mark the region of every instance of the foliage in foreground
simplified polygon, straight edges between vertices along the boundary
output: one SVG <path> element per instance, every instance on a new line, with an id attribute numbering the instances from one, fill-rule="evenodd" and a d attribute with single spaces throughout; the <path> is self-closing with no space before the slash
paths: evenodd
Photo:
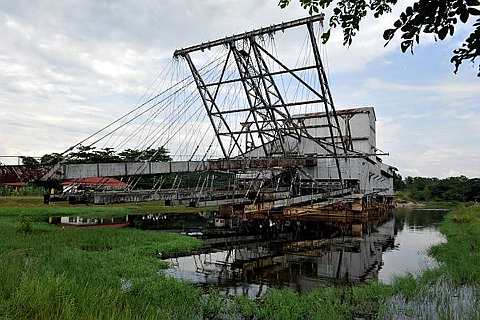
<path id="1" fill-rule="evenodd" d="M 17 212 L 10 208 L 0 208 L 0 318 L 13 319 L 90 319 L 94 318 L 115 319 L 149 318 L 170 319 L 175 317 L 184 319 L 194 317 L 201 310 L 200 293 L 192 287 L 174 280 L 165 278 L 158 271 L 166 266 L 158 257 L 160 253 L 191 250 L 199 245 L 198 240 L 178 235 L 129 229 L 115 229 L 101 228 L 97 229 L 61 228 L 49 225 L 45 221 L 44 208 L 18 208 Z M 74 215 L 79 211 L 74 208 L 55 208 Z M 190 308 L 179 308 L 186 303 Z M 26 213 L 30 213 L 31 217 L 25 218 Z M 124 209 L 109 208 L 115 211 Z M 29 232 L 22 232 L 30 227 Z"/>
<path id="2" fill-rule="evenodd" d="M 384 308 L 378 318 L 387 320 L 408 319 L 428 320 L 441 319 L 478 319 L 480 316 L 480 310 L 477 306 L 479 302 L 477 287 L 469 285 L 457 285 L 442 277 L 432 284 L 421 288 L 413 297 L 406 297 L 401 294 L 395 295 L 386 301 Z"/>
<path id="3" fill-rule="evenodd" d="M 480 207 L 476 206 L 458 208 L 449 214 L 440 229 L 448 237 L 448 243 L 431 248 L 431 253 L 440 263 L 439 268 L 426 272 L 419 278 L 409 276 L 396 279 L 392 285 L 386 285 L 375 282 L 360 286 L 320 288 L 305 294 L 299 294 L 287 289 L 271 290 L 260 300 L 252 300 L 246 297 L 226 298 L 215 292 L 203 295 L 198 288 L 163 276 L 158 272 L 165 264 L 157 257 L 159 252 L 193 249 L 199 243 L 190 238 L 158 232 L 149 232 L 131 229 L 62 229 L 46 224 L 43 208 L 4 208 L 0 207 L 0 318 L 15 319 L 237 319 L 348 319 L 357 318 L 372 319 L 413 310 L 426 310 L 425 307 L 438 306 L 439 315 L 451 310 L 436 302 L 448 300 L 449 292 L 466 298 L 459 310 L 468 310 L 471 314 L 478 315 L 478 306 L 467 301 L 478 301 L 478 288 L 480 281 Z M 29 233 L 17 232 L 17 221 L 30 211 L 33 230 Z M 68 209 L 71 214 L 78 214 L 77 210 L 87 210 L 88 206 L 77 208 L 54 208 L 60 210 Z M 431 288 L 446 288 L 446 296 L 438 295 Z M 435 300 L 433 305 L 421 297 L 428 293 Z M 129 210 L 122 207 L 101 207 L 102 210 Z"/>
<path id="4" fill-rule="evenodd" d="M 390 29 L 385 30 L 383 37 L 388 44 L 396 35 L 400 34 L 400 47 L 403 52 L 409 50 L 413 53 L 414 44 L 419 44 L 421 36 L 432 35 L 437 40 L 445 40 L 449 36 L 453 36 L 455 32 L 455 26 L 460 22 L 466 24 L 470 18 L 476 19 L 472 26 L 472 31 L 463 43 L 461 47 L 455 50 L 451 61 L 455 66 L 455 73 L 464 61 L 474 62 L 480 55 L 480 19 L 479 0 L 417 0 L 411 5 L 406 7 Z M 394 6 L 403 5 L 404 2 L 395 0 L 298 0 L 302 7 L 308 10 L 310 14 L 317 13 L 321 10 L 333 9 L 329 12 L 328 30 L 322 35 L 323 43 L 327 42 L 330 36 L 331 29 L 341 28 L 344 35 L 344 45 L 351 45 L 354 37 L 360 29 L 361 22 L 371 13 L 376 20 L 386 14 L 391 13 Z M 279 6 L 285 9 L 293 0 L 279 0 Z"/>

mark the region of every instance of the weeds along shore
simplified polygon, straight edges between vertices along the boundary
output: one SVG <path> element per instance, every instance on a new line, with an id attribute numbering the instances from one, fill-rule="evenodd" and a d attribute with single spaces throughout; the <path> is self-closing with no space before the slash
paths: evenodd
<path id="1" fill-rule="evenodd" d="M 1 198 L 0 203 L 0 318 L 5 319 L 350 319 L 354 317 L 369 319 L 396 319 L 401 318 L 436 319 L 466 319 L 479 317 L 480 251 L 480 206 L 460 204 L 448 214 L 439 228 L 449 242 L 430 248 L 430 254 L 440 263 L 436 269 L 426 271 L 418 277 L 410 276 L 397 278 L 390 286 L 374 281 L 359 286 L 319 288 L 305 294 L 299 294 L 287 289 L 270 290 L 261 300 L 253 300 L 246 297 L 224 297 L 212 289 L 206 293 L 193 285 L 163 276 L 160 270 L 168 266 L 158 256 L 169 252 L 194 250 L 202 244 L 199 240 L 181 235 L 130 228 L 118 229 L 100 228 L 96 229 L 64 228 L 48 224 L 48 216 L 119 216 L 136 213 L 168 210 L 156 204 L 104 206 L 48 207 L 40 204 L 41 199 L 33 198 Z M 180 212 L 186 208 L 175 208 Z"/>

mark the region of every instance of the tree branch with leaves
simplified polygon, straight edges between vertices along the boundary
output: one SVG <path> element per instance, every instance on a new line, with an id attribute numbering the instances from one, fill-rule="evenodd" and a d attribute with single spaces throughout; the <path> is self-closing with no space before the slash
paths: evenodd
<path id="1" fill-rule="evenodd" d="M 473 31 L 465 40 L 460 48 L 454 50 L 451 60 L 455 67 L 455 74 L 463 62 L 468 61 L 474 63 L 480 55 L 480 0 L 418 0 L 402 12 L 391 28 L 385 30 L 383 36 L 386 41 L 385 47 L 397 35 L 401 38 L 400 47 L 403 52 L 409 51 L 413 54 L 415 45 L 419 45 L 422 34 L 433 34 L 436 40 L 443 40 L 455 34 L 455 25 L 460 22 L 464 24 L 477 17 L 473 25 Z M 392 12 L 392 8 L 398 4 L 398 0 L 298 0 L 301 6 L 311 14 L 317 13 L 328 8 L 333 8 L 328 24 L 328 29 L 323 33 L 322 38 L 324 44 L 329 40 L 331 29 L 341 28 L 344 36 L 343 43 L 348 46 L 352 44 L 354 36 L 360 31 L 360 23 L 369 13 L 373 13 L 375 19 Z M 278 5 L 282 8 L 288 7 L 293 0 L 280 0 Z M 480 65 L 478 75 L 480 78 Z"/>

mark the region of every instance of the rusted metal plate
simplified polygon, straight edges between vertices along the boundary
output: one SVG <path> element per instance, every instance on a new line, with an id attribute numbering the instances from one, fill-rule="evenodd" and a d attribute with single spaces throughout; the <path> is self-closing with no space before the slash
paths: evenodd
<path id="1" fill-rule="evenodd" d="M 233 215 L 238 216 L 244 216 L 245 206 L 244 204 L 227 204 L 225 205 L 220 205 L 219 208 L 219 216 L 222 217 L 229 217 Z"/>

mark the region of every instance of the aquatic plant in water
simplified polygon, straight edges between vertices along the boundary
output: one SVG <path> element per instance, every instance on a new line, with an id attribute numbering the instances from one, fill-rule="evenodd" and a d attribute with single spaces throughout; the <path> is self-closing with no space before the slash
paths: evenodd
<path id="1" fill-rule="evenodd" d="M 418 319 L 422 320 L 439 319 L 450 319 L 454 320 L 469 319 L 477 319 L 480 315 L 480 310 L 478 306 L 478 288 L 473 286 L 457 286 L 450 281 L 444 278 L 440 278 L 432 286 L 427 286 L 421 290 L 411 300 L 402 295 L 396 295 L 387 300 L 384 308 L 379 315 L 379 319 L 393 319 L 397 320 L 408 319 Z"/>

